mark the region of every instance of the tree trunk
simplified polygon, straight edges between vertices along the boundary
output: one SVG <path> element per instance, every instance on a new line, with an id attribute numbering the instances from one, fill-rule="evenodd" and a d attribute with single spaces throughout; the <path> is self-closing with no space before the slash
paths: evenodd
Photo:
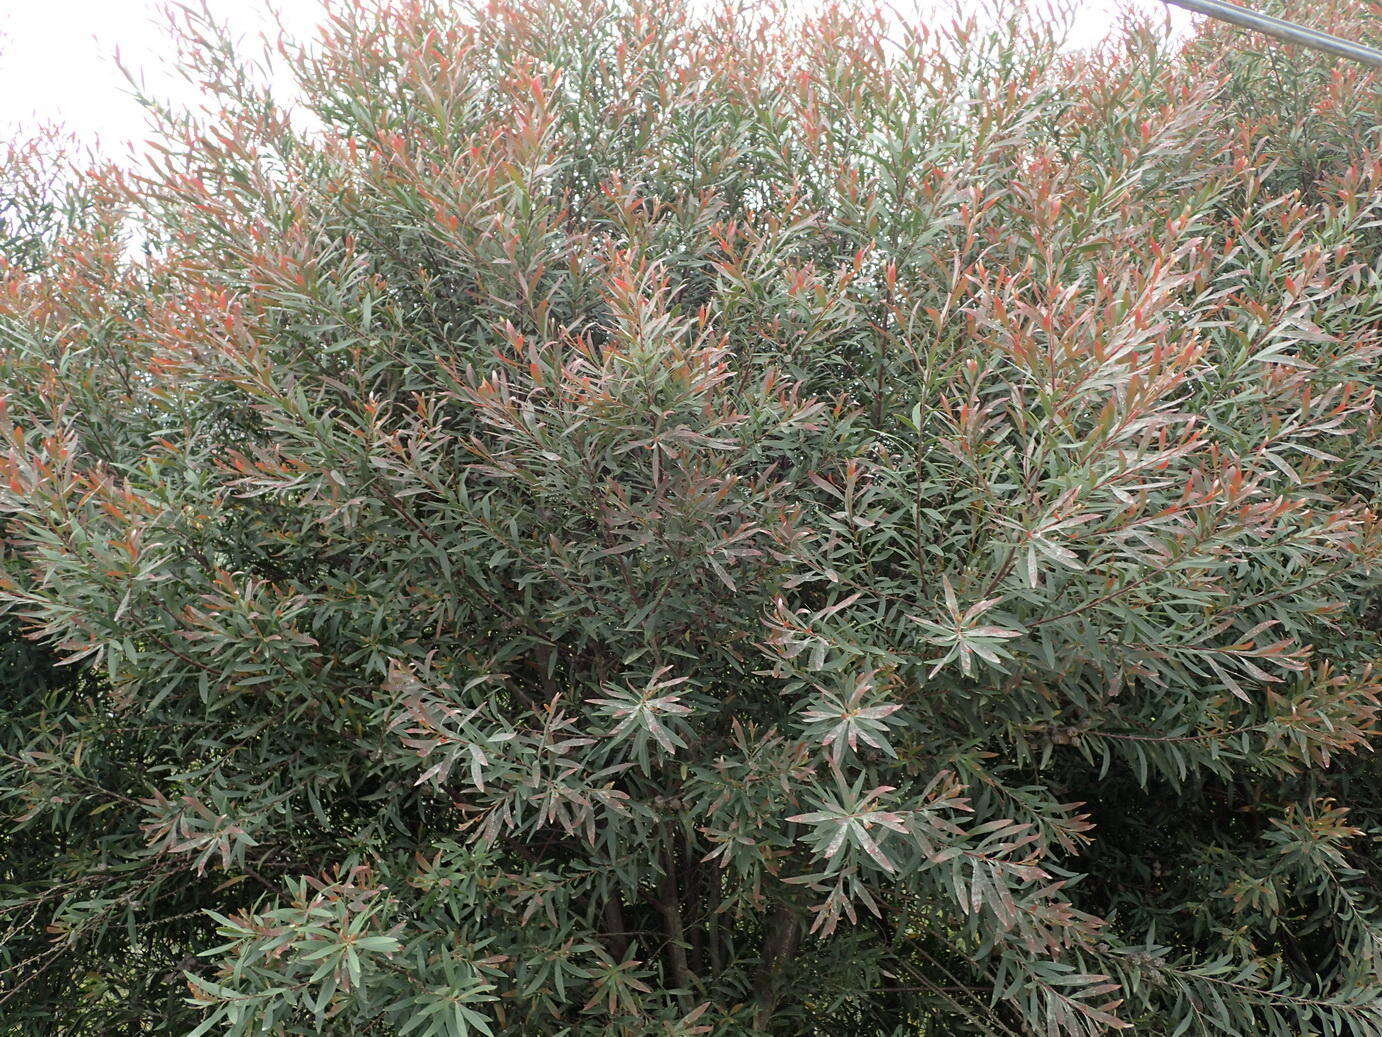
<path id="1" fill-rule="evenodd" d="M 659 885 L 659 892 L 656 903 L 663 918 L 665 934 L 667 938 L 666 952 L 669 969 L 677 986 L 685 991 L 682 999 L 688 1006 L 696 985 L 695 978 L 691 971 L 686 954 L 687 943 L 679 896 L 674 853 L 669 848 L 664 854 L 664 873 Z"/>
<path id="2" fill-rule="evenodd" d="M 794 955 L 800 939 L 800 924 L 790 905 L 781 902 L 774 910 L 766 926 L 761 957 L 754 984 L 755 998 L 755 1030 L 768 1033 L 779 998 L 779 981 L 782 968 Z"/>

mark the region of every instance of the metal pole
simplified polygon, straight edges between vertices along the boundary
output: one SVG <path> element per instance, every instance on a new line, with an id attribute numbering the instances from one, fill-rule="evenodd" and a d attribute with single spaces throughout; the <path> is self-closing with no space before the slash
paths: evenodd
<path id="1" fill-rule="evenodd" d="M 1257 13 L 1223 0 L 1162 0 L 1178 7 L 1225 21 L 1238 26 L 1265 34 L 1284 42 L 1301 45 L 1347 58 L 1376 67 L 1382 67 L 1382 50 L 1371 47 L 1272 16 Z"/>

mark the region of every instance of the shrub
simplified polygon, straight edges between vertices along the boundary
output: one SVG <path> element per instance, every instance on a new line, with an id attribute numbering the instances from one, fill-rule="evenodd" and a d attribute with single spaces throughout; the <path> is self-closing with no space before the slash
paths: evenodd
<path id="1" fill-rule="evenodd" d="M 509 0 L 464 12 L 437 1 L 342 3 L 313 45 L 281 44 L 293 103 L 204 15 L 180 16 L 183 63 L 208 105 L 190 113 L 152 104 L 155 151 L 146 168 L 78 175 L 81 217 L 13 252 L 0 286 L 5 609 L 72 676 L 6 683 L 0 794 L 14 820 L 4 836 L 0 1009 L 11 1032 L 489 1033 L 1381 1034 L 1378 770 L 1363 757 L 1377 730 L 1378 387 L 1382 158 L 1376 76 L 1305 52 L 1244 52 L 1245 38 L 1212 30 L 1181 46 L 1136 21 L 1096 52 L 1065 51 L 1050 23 L 1018 10 L 936 26 L 851 6 L 802 17 L 767 9 L 688 16 L 672 1 Z M 1362 37 L 1367 4 L 1315 5 L 1315 21 Z"/>

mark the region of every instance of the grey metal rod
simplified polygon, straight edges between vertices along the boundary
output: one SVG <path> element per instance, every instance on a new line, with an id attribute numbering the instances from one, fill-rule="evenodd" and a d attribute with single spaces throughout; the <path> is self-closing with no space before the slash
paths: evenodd
<path id="1" fill-rule="evenodd" d="M 1310 47 L 1377 67 L 1382 67 L 1382 50 L 1371 47 L 1272 16 L 1257 13 L 1223 0 L 1164 0 L 1164 2 L 1270 36 L 1284 42 Z"/>

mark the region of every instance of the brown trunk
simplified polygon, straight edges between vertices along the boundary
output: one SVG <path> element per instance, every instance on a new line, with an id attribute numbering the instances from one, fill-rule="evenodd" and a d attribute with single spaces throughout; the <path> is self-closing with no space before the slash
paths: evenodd
<path id="1" fill-rule="evenodd" d="M 755 1030 L 769 1033 L 772 1017 L 777 1007 L 779 996 L 778 984 L 782 968 L 795 954 L 800 938 L 800 924 L 789 904 L 780 903 L 773 912 L 766 926 L 760 964 L 755 976 Z"/>
<path id="2" fill-rule="evenodd" d="M 682 1000 L 688 1003 L 696 985 L 686 954 L 687 942 L 678 891 L 677 875 L 674 856 L 670 850 L 664 854 L 664 874 L 659 884 L 659 893 L 656 903 L 663 918 L 665 934 L 667 938 L 666 952 L 669 969 L 676 986 L 685 991 Z"/>
<path id="3" fill-rule="evenodd" d="M 710 967 L 713 973 L 718 976 L 724 969 L 720 943 L 718 901 L 717 897 L 716 905 L 710 909 L 707 925 L 707 939 L 709 951 Z"/>
<path id="4" fill-rule="evenodd" d="M 602 919 L 606 934 L 608 948 L 616 961 L 622 961 L 627 953 L 628 945 L 627 931 L 623 916 L 622 907 L 617 895 L 612 894 L 605 900 L 602 910 Z"/>
<path id="5" fill-rule="evenodd" d="M 688 891 L 685 900 L 685 916 L 691 921 L 688 936 L 690 943 L 690 969 L 695 976 L 704 976 L 706 956 L 706 935 L 705 920 L 707 892 L 705 888 L 705 868 L 695 861 L 687 846 L 683 858 L 684 882 Z"/>

